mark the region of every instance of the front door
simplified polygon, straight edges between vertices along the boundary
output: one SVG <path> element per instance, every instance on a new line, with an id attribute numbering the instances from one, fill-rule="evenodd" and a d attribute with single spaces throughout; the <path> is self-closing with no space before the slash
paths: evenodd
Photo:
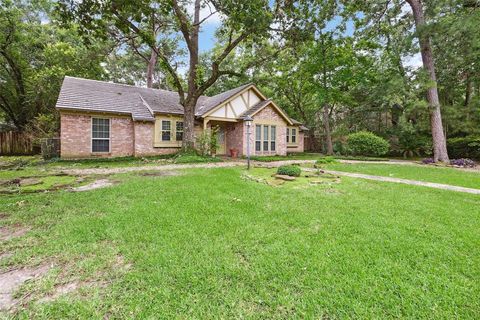
<path id="1" fill-rule="evenodd" d="M 218 126 L 217 136 L 218 146 L 217 154 L 222 155 L 226 154 L 226 146 L 225 131 L 225 127 L 223 126 Z"/>

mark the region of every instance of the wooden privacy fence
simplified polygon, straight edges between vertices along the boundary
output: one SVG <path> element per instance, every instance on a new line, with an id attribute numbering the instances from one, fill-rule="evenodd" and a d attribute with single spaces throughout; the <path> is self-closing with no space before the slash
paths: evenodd
<path id="1" fill-rule="evenodd" d="M 0 155 L 29 155 L 34 154 L 34 150 L 33 145 L 31 140 L 25 133 L 13 131 L 6 132 L 0 132 Z"/>

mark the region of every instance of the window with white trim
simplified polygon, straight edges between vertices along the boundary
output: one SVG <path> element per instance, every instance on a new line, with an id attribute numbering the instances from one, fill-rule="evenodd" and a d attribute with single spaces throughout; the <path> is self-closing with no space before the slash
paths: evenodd
<path id="1" fill-rule="evenodd" d="M 271 133 L 270 136 L 270 151 L 276 151 L 276 126 L 270 126 Z"/>
<path id="2" fill-rule="evenodd" d="M 97 153 L 95 152 L 101 153 L 106 152 L 106 153 L 110 152 L 110 119 L 106 118 L 92 118 L 92 152 Z"/>
<path id="3" fill-rule="evenodd" d="M 255 127 L 255 152 L 261 152 L 276 151 L 276 125 L 265 125 L 257 124 Z"/>
<path id="4" fill-rule="evenodd" d="M 286 130 L 286 139 L 287 145 L 297 145 L 297 128 L 291 127 L 287 127 Z"/>
<path id="5" fill-rule="evenodd" d="M 171 121 L 169 120 L 162 120 L 161 123 L 161 141 L 171 141 Z"/>
<path id="6" fill-rule="evenodd" d="M 261 125 L 256 125 L 255 128 L 255 151 L 261 151 L 261 135 L 262 131 Z"/>
<path id="7" fill-rule="evenodd" d="M 265 125 L 263 125 L 263 151 L 268 151 L 269 149 L 269 126 Z"/>

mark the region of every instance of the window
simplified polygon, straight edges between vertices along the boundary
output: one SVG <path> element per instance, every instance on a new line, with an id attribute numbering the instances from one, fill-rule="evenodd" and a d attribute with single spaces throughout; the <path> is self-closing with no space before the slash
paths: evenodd
<path id="1" fill-rule="evenodd" d="M 297 143 L 297 128 L 287 128 L 286 131 L 286 141 L 288 145 L 296 145 Z"/>
<path id="2" fill-rule="evenodd" d="M 276 149 L 276 126 L 271 126 L 270 145 L 270 149 L 271 151 L 275 151 Z"/>
<path id="3" fill-rule="evenodd" d="M 182 142 L 184 134 L 184 123 L 183 119 L 179 117 L 167 116 L 157 116 L 155 122 L 155 128 L 153 146 L 157 148 L 176 148 L 181 147 Z"/>
<path id="4" fill-rule="evenodd" d="M 183 121 L 176 121 L 176 141 L 182 141 L 183 139 Z"/>
<path id="5" fill-rule="evenodd" d="M 261 127 L 263 126 L 259 125 L 256 125 L 255 130 L 255 151 L 261 151 Z"/>
<path id="6" fill-rule="evenodd" d="M 269 126 L 264 125 L 263 128 L 263 151 L 268 151 L 269 149 Z"/>
<path id="7" fill-rule="evenodd" d="M 270 125 L 255 125 L 255 152 L 261 152 L 276 151 L 276 126 Z"/>
<path id="8" fill-rule="evenodd" d="M 110 119 L 92 118 L 92 152 L 110 152 Z"/>
<path id="9" fill-rule="evenodd" d="M 164 141 L 170 141 L 171 139 L 171 121 L 167 120 L 162 120 L 161 125 L 161 140 Z"/>

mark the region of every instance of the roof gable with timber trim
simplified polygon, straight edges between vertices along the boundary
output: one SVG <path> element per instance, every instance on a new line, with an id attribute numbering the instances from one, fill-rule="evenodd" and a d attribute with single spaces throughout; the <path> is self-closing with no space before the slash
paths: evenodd
<path id="1" fill-rule="evenodd" d="M 225 92 L 207 99 L 204 103 L 209 104 L 206 108 L 202 106 L 198 108 L 197 115 L 204 118 L 213 116 L 215 117 L 236 118 L 238 119 L 240 114 L 241 114 L 253 106 L 260 101 L 268 100 L 256 87 L 256 86 L 250 83 Z"/>
<path id="2" fill-rule="evenodd" d="M 283 110 L 275 104 L 272 100 L 268 99 L 260 102 L 255 105 L 249 109 L 245 111 L 241 116 L 240 114 L 240 119 L 245 120 L 246 117 L 253 117 L 258 113 L 265 108 L 269 106 L 272 106 L 286 121 L 289 125 L 295 125 L 291 118 L 287 116 Z"/>

